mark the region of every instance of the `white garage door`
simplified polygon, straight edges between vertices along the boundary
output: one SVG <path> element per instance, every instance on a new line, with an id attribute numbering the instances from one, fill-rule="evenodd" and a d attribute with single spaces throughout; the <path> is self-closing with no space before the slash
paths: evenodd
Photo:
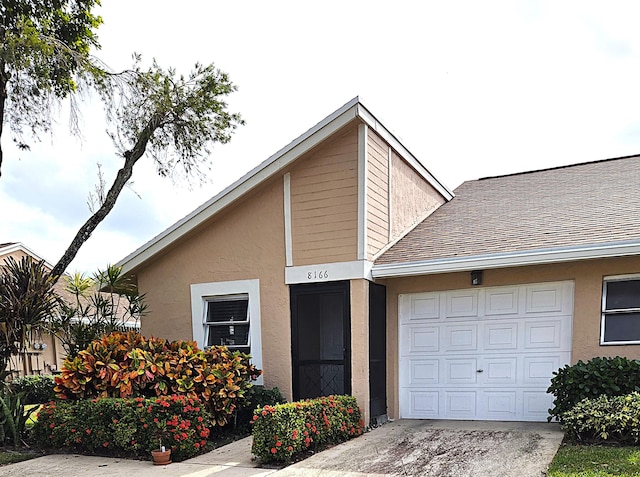
<path id="1" fill-rule="evenodd" d="M 573 306 L 573 282 L 554 282 L 508 287 L 485 288 L 399 295 L 399 362 L 400 414 L 401 418 L 539 421 L 545 421 L 554 397 L 546 393 L 553 371 L 570 362 Z"/>

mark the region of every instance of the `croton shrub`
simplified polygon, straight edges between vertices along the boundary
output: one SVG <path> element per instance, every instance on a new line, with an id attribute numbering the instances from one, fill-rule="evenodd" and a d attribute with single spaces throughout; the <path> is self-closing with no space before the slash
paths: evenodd
<path id="1" fill-rule="evenodd" d="M 319 398 L 258 408 L 254 411 L 253 422 L 253 436 L 252 453 L 260 458 L 262 462 L 290 462 L 294 455 L 309 450 L 317 450 L 325 445 L 338 443 L 363 434 L 364 424 L 354 396 L 330 396 Z"/>
<path id="2" fill-rule="evenodd" d="M 150 451 L 158 448 L 162 445 L 172 449 L 172 460 L 180 461 L 191 457 L 206 449 L 211 424 L 210 416 L 198 398 L 181 395 L 169 395 L 155 398 L 105 398 L 75 401 L 61 401 L 46 403 L 40 410 L 33 431 L 34 440 L 44 448 L 65 449 L 83 453 L 99 453 L 115 455 L 135 455 L 148 457 Z"/>
<path id="3" fill-rule="evenodd" d="M 55 378 L 56 386 L 55 390 L 60 398 L 73 400 L 103 397 L 133 398 L 180 394 L 201 400 L 213 415 L 214 423 L 223 426 L 245 398 L 245 394 L 252 386 L 251 382 L 262 373 L 249 362 L 249 355 L 222 347 L 213 347 L 205 351 L 199 349 L 194 341 L 169 341 L 157 338 L 147 338 L 135 332 L 113 333 L 94 341 L 74 358 L 69 358 L 64 362 L 61 375 Z"/>

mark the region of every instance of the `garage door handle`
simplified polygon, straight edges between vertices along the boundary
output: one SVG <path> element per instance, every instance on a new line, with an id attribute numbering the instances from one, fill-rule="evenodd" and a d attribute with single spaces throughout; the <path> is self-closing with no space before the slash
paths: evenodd
<path id="1" fill-rule="evenodd" d="M 485 370 L 481 369 L 477 369 L 476 371 L 477 373 L 481 373 Z"/>

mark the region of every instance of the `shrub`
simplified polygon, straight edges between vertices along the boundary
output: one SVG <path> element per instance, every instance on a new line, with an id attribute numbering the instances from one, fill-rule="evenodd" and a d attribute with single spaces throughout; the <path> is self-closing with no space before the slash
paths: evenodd
<path id="1" fill-rule="evenodd" d="M 262 386 L 253 386 L 246 394 L 247 401 L 239 407 L 235 419 L 235 431 L 242 432 L 251 433 L 251 424 L 255 409 L 285 403 L 286 401 L 277 387 L 271 389 L 267 389 Z"/>
<path id="2" fill-rule="evenodd" d="M 355 398 L 350 396 L 331 396 L 314 399 L 259 408 L 254 412 L 252 453 L 266 463 L 274 461 L 289 462 L 293 456 L 307 450 L 315 450 L 325 445 L 339 443 L 363 433 L 364 425 Z"/>
<path id="3" fill-rule="evenodd" d="M 249 355 L 236 351 L 232 352 L 225 347 L 213 347 L 205 351 L 200 350 L 194 341 L 168 341 L 157 338 L 146 338 L 135 332 L 123 333 L 113 333 L 94 341 L 76 357 L 65 360 L 61 375 L 55 378 L 57 395 L 63 399 L 83 399 L 101 397 L 148 397 L 172 394 L 181 394 L 202 400 L 212 414 L 216 423 L 222 427 L 240 404 L 245 401 L 245 394 L 252 386 L 250 381 L 256 379 L 261 372 L 249 363 Z"/>
<path id="4" fill-rule="evenodd" d="M 119 455 L 129 455 L 148 456 L 150 451 L 158 448 L 162 445 L 172 449 L 172 459 L 179 461 L 196 455 L 205 448 L 210 431 L 211 417 L 197 398 L 189 398 L 183 395 L 172 395 L 149 399 L 139 398 L 128 399 L 106 398 L 90 400 L 52 402 L 43 406 L 39 413 L 33 432 L 35 441 L 43 447 L 57 449 L 61 448 L 86 453 L 109 453 Z"/>
<path id="5" fill-rule="evenodd" d="M 586 363 L 579 361 L 571 366 L 567 365 L 556 372 L 551 380 L 551 384 L 547 391 L 555 396 L 553 403 L 554 407 L 549 410 L 550 415 L 548 419 L 550 422 L 554 418 L 561 420 L 564 413 L 572 409 L 574 405 L 586 398 L 595 398 L 602 395 L 611 396 L 616 396 L 628 394 L 634 391 L 640 391 L 640 362 L 621 357 L 609 358 L 596 357 Z"/>
<path id="6" fill-rule="evenodd" d="M 32 375 L 18 378 L 10 382 L 9 386 L 14 394 L 23 393 L 23 404 L 42 404 L 54 400 L 56 396 L 54 391 L 55 383 L 52 375 Z"/>
<path id="7" fill-rule="evenodd" d="M 600 443 L 604 441 L 619 444 L 625 444 L 636 445 L 640 440 L 640 393 L 634 392 L 623 396 L 609 396 L 603 395 L 597 398 L 583 400 L 562 415 L 562 426 L 568 436 L 574 440 L 586 443 Z"/>

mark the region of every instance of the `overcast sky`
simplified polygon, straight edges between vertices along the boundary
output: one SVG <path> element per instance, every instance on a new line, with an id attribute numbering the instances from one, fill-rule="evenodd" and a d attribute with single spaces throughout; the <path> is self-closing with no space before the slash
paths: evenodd
<path id="1" fill-rule="evenodd" d="M 98 32 L 103 49 L 96 54 L 115 70 L 130 66 L 132 52 L 187 73 L 195 62 L 212 63 L 227 72 L 240 89 L 229 98 L 230 110 L 240 112 L 247 121 L 228 145 L 214 147 L 214 170 L 207 185 L 192 187 L 158 178 L 148 158 L 135 166 L 132 190 L 124 191 L 110 216 L 99 226 L 68 270 L 90 271 L 123 258 L 357 95 L 363 102 L 433 174 L 452 190 L 464 180 L 640 153 L 640 3 L 589 1 L 351 1 L 216 1 L 102 0 L 103 23 Z M 84 140 L 71 139 L 63 116 L 53 136 L 47 136 L 28 153 L 15 151 L 5 133 L 5 161 L 0 182 L 0 242 L 22 242 L 51 263 L 56 262 L 89 214 L 85 199 L 96 183 L 97 162 L 102 164 L 109 185 L 121 162 L 108 138 L 99 107 L 89 105 L 84 114 Z"/>

